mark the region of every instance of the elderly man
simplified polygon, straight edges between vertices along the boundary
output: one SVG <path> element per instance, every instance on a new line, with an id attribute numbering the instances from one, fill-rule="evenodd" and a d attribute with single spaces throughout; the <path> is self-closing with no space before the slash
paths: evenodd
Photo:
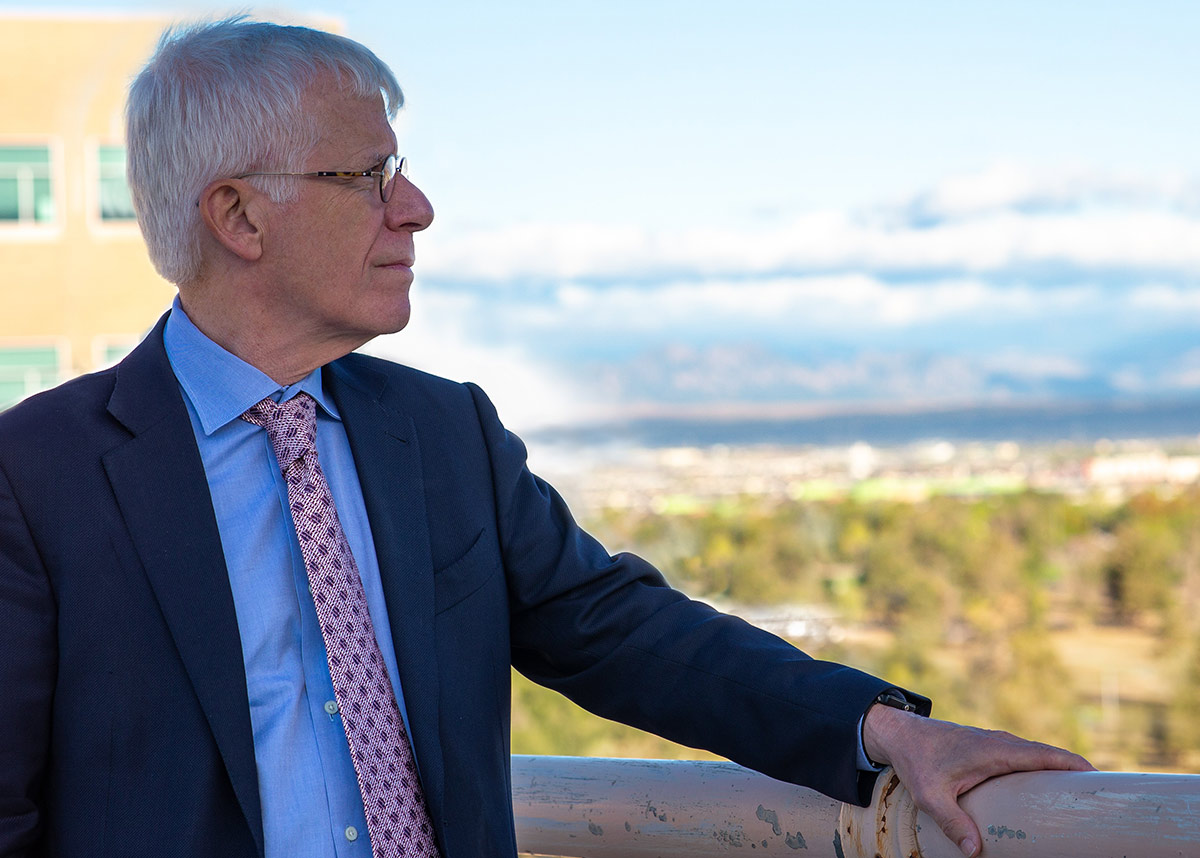
<path id="1" fill-rule="evenodd" d="M 523 444 L 505 431 L 482 391 L 351 352 L 374 337 L 406 326 L 415 237 L 434 217 L 428 200 L 406 177 L 389 121 L 402 102 L 393 74 L 362 45 L 320 32 L 233 19 L 168 33 L 129 93 L 129 172 L 140 223 L 156 267 L 179 287 L 175 306 L 122 364 L 28 400 L 0 417 L 0 801 L 0 853 L 66 856 L 470 856 L 515 854 L 508 769 L 509 665 L 593 710 L 852 802 L 866 799 L 877 764 L 892 763 L 923 806 L 968 855 L 979 849 L 979 834 L 955 799 L 988 776 L 1013 770 L 1088 767 L 1074 754 L 927 718 L 928 701 L 847 667 L 811 660 L 782 641 L 683 597 L 638 557 L 609 554 L 576 526 L 558 496 L 525 468 Z"/>

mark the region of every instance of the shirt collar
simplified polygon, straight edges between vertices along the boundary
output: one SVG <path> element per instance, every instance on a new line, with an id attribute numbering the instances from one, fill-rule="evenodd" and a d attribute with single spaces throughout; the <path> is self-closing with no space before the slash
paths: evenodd
<path id="1" fill-rule="evenodd" d="M 194 407 L 206 436 L 210 436 L 219 429 L 237 419 L 250 407 L 268 396 L 280 402 L 289 400 L 301 392 L 308 393 L 329 417 L 340 420 L 336 406 L 323 389 L 320 367 L 296 383 L 283 387 L 255 367 L 229 352 L 208 337 L 190 320 L 176 295 L 163 333 L 165 349 L 173 370 L 185 393 Z"/>

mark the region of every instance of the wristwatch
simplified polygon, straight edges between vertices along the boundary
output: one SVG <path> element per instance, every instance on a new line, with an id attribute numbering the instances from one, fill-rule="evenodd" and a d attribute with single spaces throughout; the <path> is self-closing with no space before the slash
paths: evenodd
<path id="1" fill-rule="evenodd" d="M 893 687 L 880 693 L 872 702 L 872 706 L 877 704 L 910 712 L 922 714 L 919 705 L 912 702 L 902 693 Z M 865 749 L 865 741 L 862 735 L 862 730 L 865 724 L 865 712 L 863 718 L 860 722 L 860 735 L 859 740 L 862 753 L 861 759 L 865 760 L 876 772 L 884 767 L 870 758 Z"/>
<path id="2" fill-rule="evenodd" d="M 896 689 L 892 688 L 881 692 L 872 703 L 880 704 L 892 708 L 900 709 L 909 712 L 918 712 L 918 708 L 917 704 L 913 703 L 904 695 Z"/>

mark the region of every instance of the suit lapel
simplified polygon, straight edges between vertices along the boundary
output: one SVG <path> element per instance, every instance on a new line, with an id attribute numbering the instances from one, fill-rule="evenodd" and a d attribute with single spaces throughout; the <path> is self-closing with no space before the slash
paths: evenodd
<path id="1" fill-rule="evenodd" d="M 347 368 L 346 362 L 337 362 L 327 367 L 325 382 L 337 403 L 350 443 L 376 549 L 403 694 L 427 802 L 434 820 L 444 820 L 444 773 L 438 717 L 439 686 L 435 644 L 433 573 L 420 454 L 412 420 L 384 396 L 387 380 L 383 374 Z"/>
<path id="2" fill-rule="evenodd" d="M 133 438 L 104 455 L 104 465 L 128 529 L 226 766 L 233 788 L 262 855 L 264 847 L 257 777 L 240 637 L 221 543 L 204 470 L 179 388 L 162 345 L 162 321 L 144 343 L 120 365 L 108 410 L 133 433 Z"/>
<path id="3" fill-rule="evenodd" d="M 134 437 L 104 455 L 104 465 L 134 544 L 207 719 L 259 851 L 263 855 L 262 820 L 241 644 L 221 543 L 203 466 L 179 387 L 162 347 L 162 320 L 144 343 L 120 365 L 108 410 Z M 438 716 L 439 685 L 435 643 L 433 574 L 420 453 L 411 418 L 385 396 L 387 376 L 338 363 L 328 367 L 325 380 L 340 410 L 352 450 L 376 548 L 405 704 L 427 799 L 433 820 L 445 819 L 444 772 Z"/>

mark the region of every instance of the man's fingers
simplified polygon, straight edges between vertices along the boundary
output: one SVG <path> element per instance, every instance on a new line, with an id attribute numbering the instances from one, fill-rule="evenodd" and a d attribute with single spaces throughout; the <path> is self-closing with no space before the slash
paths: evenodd
<path id="1" fill-rule="evenodd" d="M 960 807 L 954 798 L 925 806 L 925 810 L 951 842 L 955 843 L 967 858 L 973 858 L 980 850 L 981 836 L 975 823 Z"/>
<path id="2" fill-rule="evenodd" d="M 1043 768 L 1050 769 L 1073 771 L 1096 771 L 1095 767 L 1085 758 L 1080 755 L 1058 749 L 1054 749 L 1053 759 Z"/>
<path id="3" fill-rule="evenodd" d="M 1010 757 L 1006 760 L 1008 770 L 1015 771 L 1059 770 L 1080 771 L 1095 771 L 1094 766 L 1080 755 L 1047 744 L 1032 742 L 1007 734 L 1003 734 L 1013 750 Z"/>
<path id="4" fill-rule="evenodd" d="M 876 706 L 868 710 L 864 723 L 864 746 L 871 759 L 888 761 L 911 793 L 917 805 L 968 858 L 981 852 L 982 838 L 976 823 L 959 807 L 958 797 L 992 777 L 1013 772 L 1048 770 L 1090 771 L 1094 769 L 1087 760 L 1073 753 L 1052 746 L 1023 739 L 1006 732 L 987 730 L 929 719 L 888 707 Z"/>
<path id="5" fill-rule="evenodd" d="M 1038 756 L 1035 761 L 1036 765 L 1030 766 L 1028 770 L 1055 770 L 1078 771 L 1095 771 L 1094 766 L 1084 758 L 1076 754 L 1061 750 L 1048 748 L 1046 752 Z"/>

